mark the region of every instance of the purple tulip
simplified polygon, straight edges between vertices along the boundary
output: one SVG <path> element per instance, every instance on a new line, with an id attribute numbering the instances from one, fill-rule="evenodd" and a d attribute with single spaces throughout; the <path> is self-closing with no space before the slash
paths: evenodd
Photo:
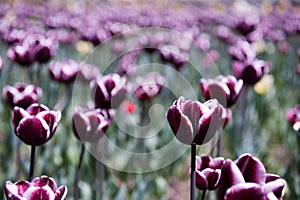
<path id="1" fill-rule="evenodd" d="M 286 184 L 284 180 L 277 175 L 271 174 L 266 173 L 265 167 L 259 159 L 249 154 L 243 154 L 234 162 L 230 160 L 226 160 L 222 167 L 221 172 L 221 178 L 218 189 L 218 200 L 245 199 L 281 199 L 283 195 Z"/>
<path id="2" fill-rule="evenodd" d="M 24 83 L 18 83 L 13 86 L 5 86 L 3 90 L 3 97 L 4 99 L 11 107 L 12 108 L 16 106 L 20 107 L 24 109 L 25 109 L 35 102 L 36 104 L 42 95 L 42 91 L 39 87 L 32 85 L 28 85 Z"/>
<path id="3" fill-rule="evenodd" d="M 223 164 L 224 160 L 224 158 L 219 157 L 214 159 L 209 156 L 205 155 L 201 155 L 201 156 L 196 158 L 197 165 L 196 166 L 196 185 L 199 190 L 212 190 L 216 188 L 219 182 L 221 175 L 221 168 Z"/>
<path id="4" fill-rule="evenodd" d="M 7 52 L 7 56 L 10 60 L 15 62 L 21 65 L 22 66 L 30 66 L 34 61 L 34 55 L 33 50 L 31 46 L 27 44 L 18 44 L 9 48 Z"/>
<path id="5" fill-rule="evenodd" d="M 286 117 L 291 126 L 293 126 L 293 127 L 295 131 L 299 131 L 300 129 L 300 105 L 297 105 L 296 107 L 288 109 L 286 112 Z"/>
<path id="6" fill-rule="evenodd" d="M 64 60 L 60 61 L 57 61 L 50 63 L 49 68 L 49 72 L 52 79 L 58 82 L 66 83 L 70 83 L 74 81 L 76 77 L 79 72 L 81 67 L 80 66 L 76 61 L 72 60 Z"/>
<path id="7" fill-rule="evenodd" d="M 100 77 L 95 80 L 91 82 L 90 86 L 92 94 L 92 98 L 94 98 L 96 108 L 117 108 L 121 103 L 124 99 L 127 93 L 127 89 L 126 85 L 127 79 L 124 77 L 119 76 L 118 74 L 112 73 L 107 75 Z"/>
<path id="8" fill-rule="evenodd" d="M 200 79 L 200 87 L 202 91 L 202 93 L 205 99 L 208 100 L 212 98 L 216 98 L 219 102 L 221 104 L 225 107 L 229 107 L 233 105 L 237 100 L 242 90 L 243 85 L 243 81 L 242 80 L 238 80 L 233 76 L 228 76 L 226 77 L 221 75 L 219 76 L 218 76 L 214 79 Z"/>
<path id="9" fill-rule="evenodd" d="M 237 61 L 246 62 L 255 60 L 256 56 L 256 51 L 254 46 L 247 42 L 242 40 L 238 40 L 234 45 L 229 47 L 229 54 L 230 54 L 233 61 Z"/>
<path id="10" fill-rule="evenodd" d="M 40 36 L 33 49 L 35 57 L 35 61 L 39 62 L 40 63 L 45 63 L 47 62 L 55 55 L 56 51 L 56 40 L 55 42 L 54 38 L 45 38 L 44 36 Z"/>
<path id="11" fill-rule="evenodd" d="M 7 181 L 5 184 L 4 189 L 6 197 L 7 200 L 65 200 L 67 196 L 68 190 L 66 186 L 62 186 L 58 187 L 54 179 L 50 177 L 44 175 L 39 178 L 40 177 L 38 177 L 34 179 L 30 182 L 26 181 L 19 181 L 15 183 L 10 182 L 12 181 Z"/>
<path id="12" fill-rule="evenodd" d="M 110 111 L 108 111 L 100 109 L 97 109 L 93 110 L 88 110 L 78 111 L 74 113 L 72 121 L 73 131 L 75 135 L 78 139 L 82 141 L 93 142 L 97 141 L 102 136 L 109 126 L 111 122 L 111 118 Z"/>
<path id="13" fill-rule="evenodd" d="M 181 97 L 174 102 L 173 106 L 170 107 L 167 113 L 167 119 L 170 125 L 173 132 L 178 140 L 185 144 L 196 144 L 200 145 L 206 143 L 213 137 L 217 130 L 223 127 L 222 114 L 223 116 L 223 107 L 215 100 L 210 100 L 204 103 L 199 103 L 201 102 L 191 100 L 185 101 L 183 97 Z"/>
<path id="14" fill-rule="evenodd" d="M 237 61 L 233 61 L 232 66 L 234 74 L 238 79 L 242 79 L 243 80 L 245 85 L 253 85 L 259 81 L 263 76 L 269 72 L 270 68 L 269 63 L 265 61 L 261 60 L 253 60 L 255 61 L 243 62 Z"/>
<path id="15" fill-rule="evenodd" d="M 141 101 L 146 101 L 151 99 L 158 94 L 161 90 L 162 86 L 164 86 L 166 82 L 165 78 L 159 74 L 157 73 L 151 73 L 149 74 L 148 74 L 144 77 L 139 77 L 137 81 L 136 87 L 134 90 L 134 96 Z"/>
<path id="16" fill-rule="evenodd" d="M 15 129 L 15 133 L 20 140 L 29 145 L 34 146 L 38 146 L 43 144 L 50 140 L 54 134 L 60 121 L 61 117 L 61 111 L 51 111 L 45 106 L 41 104 L 37 104 L 35 103 L 30 106 L 25 110 L 22 108 L 15 106 L 12 116 L 12 120 Z"/>

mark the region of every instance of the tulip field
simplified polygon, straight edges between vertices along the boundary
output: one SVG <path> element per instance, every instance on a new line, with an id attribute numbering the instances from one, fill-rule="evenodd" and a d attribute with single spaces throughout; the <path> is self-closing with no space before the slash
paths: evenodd
<path id="1" fill-rule="evenodd" d="M 300 2 L 291 0 L 231 1 L 138 1 L 122 0 L 116 1 L 68 0 L 64 1 L 46 0 L 6 1 L 0 2 L 0 127 L 0 200 L 169 200 L 195 199 L 208 200 L 296 200 L 300 198 Z"/>

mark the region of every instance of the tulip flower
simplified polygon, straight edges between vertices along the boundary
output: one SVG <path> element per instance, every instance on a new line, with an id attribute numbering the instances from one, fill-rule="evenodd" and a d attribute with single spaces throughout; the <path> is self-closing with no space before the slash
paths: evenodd
<path id="1" fill-rule="evenodd" d="M 37 103 L 31 105 L 25 110 L 22 108 L 15 106 L 13 112 L 12 119 L 15 129 L 15 133 L 19 139 L 28 145 L 34 146 L 38 146 L 43 144 L 47 142 L 54 134 L 56 130 L 58 124 L 61 118 L 61 114 L 60 111 L 51 111 L 45 106 L 41 104 L 35 104 Z"/>
<path id="2" fill-rule="evenodd" d="M 70 83 L 74 81 L 76 77 L 80 70 L 80 65 L 76 62 L 73 60 L 64 60 L 60 61 L 57 61 L 50 63 L 49 68 L 50 77 L 55 81 L 65 83 Z"/>
<path id="3" fill-rule="evenodd" d="M 243 80 L 245 85 L 253 85 L 259 81 L 263 76 L 269 72 L 270 68 L 269 63 L 265 61 L 261 60 L 256 60 L 247 62 L 234 61 L 232 62 L 232 66 L 234 74 L 238 79 L 242 79 Z"/>
<path id="4" fill-rule="evenodd" d="M 166 82 L 164 77 L 157 73 L 149 73 L 151 74 L 147 74 L 145 77 L 139 78 L 137 80 L 136 88 L 134 91 L 134 96 L 141 101 L 146 101 L 151 99 L 155 96 L 160 92 L 163 85 L 165 85 L 165 81 Z"/>
<path id="5" fill-rule="evenodd" d="M 50 177 L 43 175 L 44 176 L 34 178 L 31 182 L 25 181 L 19 181 L 15 183 L 10 182 L 12 181 L 7 181 L 5 184 L 4 188 L 5 194 L 7 200 L 65 200 L 67 196 L 68 190 L 66 186 L 62 186 L 58 187 L 54 179 Z"/>
<path id="6" fill-rule="evenodd" d="M 300 129 L 300 105 L 297 105 L 296 107 L 288 109 L 286 112 L 286 117 L 288 121 L 291 125 L 295 131 L 299 131 Z"/>
<path id="7" fill-rule="evenodd" d="M 10 60 L 15 62 L 22 66 L 30 66 L 34 61 L 34 55 L 33 50 L 31 46 L 27 44 L 18 44 L 9 48 L 7 52 L 7 56 Z"/>
<path id="8" fill-rule="evenodd" d="M 200 145 L 206 143 L 213 137 L 215 133 L 223 127 L 222 119 L 224 108 L 215 100 L 210 100 L 204 103 L 199 103 L 201 102 L 191 100 L 187 101 L 182 97 L 174 102 L 173 106 L 170 107 L 167 113 L 167 119 L 170 125 L 173 132 L 178 140 L 183 143 L 191 145 L 191 176 L 190 199 L 195 200 L 195 190 L 197 173 L 196 172 L 196 145 Z M 214 173 L 209 171 L 204 174 L 208 178 L 215 178 L 218 176 L 218 172 Z M 214 186 L 210 186 L 211 189 Z M 198 172 L 198 176 L 200 175 Z"/>
<path id="9" fill-rule="evenodd" d="M 28 85 L 24 83 L 18 83 L 13 86 L 5 86 L 3 90 L 3 97 L 4 99 L 11 107 L 12 108 L 16 106 L 20 107 L 24 109 L 25 109 L 35 102 L 36 104 L 42 95 L 42 91 L 39 87 L 32 85 Z"/>
<path id="10" fill-rule="evenodd" d="M 173 132 L 178 140 L 185 144 L 195 144 L 200 145 L 208 142 L 214 135 L 216 131 L 223 127 L 223 123 L 222 116 L 224 111 L 222 106 L 218 102 L 217 100 L 210 100 L 204 103 L 199 103 L 201 102 L 191 100 L 185 101 L 183 97 L 181 97 L 174 102 L 173 106 L 170 107 L 167 113 L 167 119 L 170 125 Z"/>
<path id="11" fill-rule="evenodd" d="M 100 138 L 101 138 L 111 123 L 112 119 L 114 115 L 114 110 L 104 110 L 97 108 L 99 109 L 89 110 L 80 110 L 75 112 L 73 116 L 72 123 L 73 131 L 77 139 L 84 142 L 95 142 Z M 79 162 L 76 172 L 74 186 L 74 199 L 77 200 L 78 198 L 78 183 L 80 178 L 81 168 L 82 163 L 85 150 L 84 144 L 82 143 L 81 151 L 80 155 Z"/>
<path id="12" fill-rule="evenodd" d="M 126 80 L 127 82 L 126 78 L 122 77 L 117 74 L 113 73 L 106 75 L 99 78 L 91 82 L 90 86 L 92 94 L 92 98 L 94 99 L 96 108 L 117 108 L 121 103 L 125 97 L 127 93 Z"/>
<path id="13" fill-rule="evenodd" d="M 212 190 L 216 188 L 219 182 L 221 175 L 221 168 L 223 164 L 224 160 L 224 158 L 220 157 L 214 159 L 209 156 L 205 155 L 202 155 L 196 158 L 196 185 L 199 190 L 204 190 L 202 191 L 208 190 Z"/>
<path id="14" fill-rule="evenodd" d="M 78 111 L 74 113 L 72 121 L 74 135 L 75 133 L 76 138 L 82 141 L 93 142 L 97 141 L 104 133 L 109 126 L 111 122 L 111 116 L 110 111 L 103 110 L 99 109 L 94 109 L 96 110 L 88 110 Z"/>
<path id="15" fill-rule="evenodd" d="M 208 100 L 212 98 L 216 98 L 220 104 L 221 103 L 224 107 L 231 107 L 237 100 L 242 90 L 243 82 L 242 80 L 238 80 L 233 76 L 226 76 L 219 75 L 221 76 L 218 76 L 214 79 L 200 79 L 200 87 L 203 95 L 206 100 Z"/>
<path id="16" fill-rule="evenodd" d="M 34 53 L 35 57 L 35 61 L 39 62 L 40 63 L 45 63 L 47 62 L 55 55 L 56 51 L 56 41 L 52 38 L 45 38 L 44 36 L 40 36 L 38 40 L 36 45 L 33 48 Z"/>
<path id="17" fill-rule="evenodd" d="M 221 177 L 218 189 L 218 200 L 245 199 L 270 199 L 281 200 L 283 195 L 286 184 L 284 180 L 277 175 L 271 174 L 266 173 L 265 167 L 259 159 L 249 154 L 243 154 L 234 162 L 228 159 L 224 163 L 221 169 Z"/>

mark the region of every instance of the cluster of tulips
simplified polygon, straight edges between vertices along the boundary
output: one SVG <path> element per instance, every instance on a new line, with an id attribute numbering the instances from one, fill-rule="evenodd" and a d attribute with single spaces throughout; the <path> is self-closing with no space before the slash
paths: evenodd
<path id="1" fill-rule="evenodd" d="M 191 145 L 190 200 L 196 199 L 196 188 L 202 191 L 202 199 L 205 199 L 208 190 L 217 190 L 217 200 L 245 199 L 282 200 L 287 183 L 278 175 L 266 172 L 265 166 L 256 156 L 247 153 L 239 156 L 235 161 L 222 157 L 222 131 L 230 122 L 234 114 L 232 109 L 242 94 L 246 98 L 250 88 L 259 83 L 272 69 L 272 63 L 259 57 L 258 46 L 263 39 L 273 42 L 284 55 L 290 51 L 289 43 L 284 39 L 300 31 L 299 16 L 287 12 L 284 16 L 278 7 L 274 7 L 273 12 L 255 15 L 251 17 L 241 16 L 231 10 L 229 14 L 221 14 L 212 8 L 186 5 L 179 11 L 175 9 L 167 10 L 163 13 L 132 6 L 111 6 L 103 4 L 87 11 L 83 10 L 78 11 L 50 8 L 46 6 L 10 5 L 1 3 L 0 20 L 0 35 L 6 48 L 6 59 L 0 57 L 0 77 L 5 70 L 9 77 L 15 64 L 27 71 L 37 63 L 46 65 L 50 79 L 57 84 L 62 84 L 71 89 L 78 79 L 82 85 L 88 85 L 91 102 L 86 102 L 85 107 L 77 107 L 72 114 L 72 127 L 74 135 L 82 144 L 81 152 L 74 182 L 73 195 L 75 200 L 79 198 L 79 183 L 86 143 L 96 143 L 107 131 L 112 124 L 119 107 L 129 113 L 134 112 L 137 106 L 144 107 L 162 92 L 167 84 L 166 74 L 155 71 L 134 79 L 136 67 L 144 55 L 166 65 L 171 65 L 176 72 L 180 73 L 188 68 L 192 55 L 191 49 L 207 53 L 200 65 L 207 69 L 220 59 L 220 53 L 212 47 L 215 39 L 228 47 L 227 53 L 231 69 L 229 75 L 219 75 L 212 78 L 198 77 L 200 90 L 205 101 L 190 100 L 180 97 L 171 105 L 166 114 L 166 118 L 177 140 L 186 145 Z M 60 101 L 52 108 L 39 103 L 45 92 L 41 85 L 43 73 L 36 73 L 36 79 L 32 78 L 33 74 L 28 75 L 30 84 L 18 82 L 13 85 L 6 84 L 2 92 L 3 99 L 12 110 L 11 119 L 15 135 L 25 144 L 31 146 L 31 155 L 28 179 L 15 182 L 7 181 L 4 187 L 5 196 L 8 200 L 21 199 L 62 200 L 67 198 L 68 189 L 65 185 L 58 187 L 55 180 L 47 175 L 41 175 L 35 178 L 35 155 L 36 147 L 46 144 L 54 135 L 70 101 L 69 98 L 64 106 L 60 106 Z M 110 53 L 120 55 L 116 69 L 108 74 L 102 73 L 96 65 L 68 58 L 56 59 L 60 49 L 71 44 L 77 47 L 81 57 L 85 53 L 84 45 L 92 48 L 107 41 L 115 35 L 118 39 L 112 42 Z M 203 145 L 217 137 L 217 156 L 196 155 L 197 145 Z M 300 130 L 300 106 L 286 110 L 286 118 L 296 132 Z M 129 31 L 148 27 L 160 28 L 154 33 L 146 32 L 131 43 L 124 43 Z M 138 103 L 126 100 L 131 93 Z M 173 34 L 162 29 L 170 29 L 178 32 L 181 36 Z M 300 74 L 299 65 L 296 72 Z"/>

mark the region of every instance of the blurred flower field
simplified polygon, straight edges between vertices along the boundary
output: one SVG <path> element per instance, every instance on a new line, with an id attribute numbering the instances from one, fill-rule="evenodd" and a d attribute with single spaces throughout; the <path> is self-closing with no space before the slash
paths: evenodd
<path id="1" fill-rule="evenodd" d="M 0 3 L 0 87 L 2 94 L 0 105 L 0 199 L 117 199 L 149 200 L 158 199 L 228 199 L 300 199 L 300 36 L 300 4 L 296 1 L 281 0 L 275 1 L 159 1 L 66 1 L 62 2 L 54 0 L 44 1 L 33 0 L 29 1 L 5 1 Z"/>

